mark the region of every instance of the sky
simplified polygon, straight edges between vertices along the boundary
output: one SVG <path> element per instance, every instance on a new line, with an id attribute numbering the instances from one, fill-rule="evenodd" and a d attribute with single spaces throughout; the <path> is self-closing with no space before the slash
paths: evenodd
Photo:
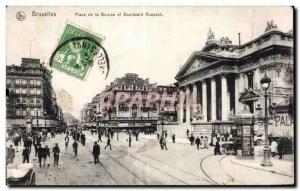
<path id="1" fill-rule="evenodd" d="M 102 91 L 105 86 L 113 82 L 115 78 L 123 76 L 127 73 L 136 73 L 143 78 L 149 78 L 151 83 L 156 83 L 164 85 L 176 82 L 174 78 L 179 70 L 193 52 L 201 50 L 205 44 L 209 26 L 215 34 L 215 39 L 227 36 L 234 44 L 238 44 L 238 33 L 241 33 L 241 40 L 242 44 L 256 38 L 264 33 L 267 21 L 273 20 L 280 31 L 287 32 L 293 28 L 293 11 L 291 7 L 8 7 L 6 15 L 6 65 L 19 65 L 23 57 L 39 58 L 48 65 L 52 53 L 56 47 L 59 39 L 63 32 L 66 23 L 70 22 L 100 35 L 105 38 L 102 44 L 108 54 L 110 61 L 110 71 L 106 80 L 96 65 L 93 66 L 85 82 L 53 69 L 52 85 L 56 92 L 63 90 L 71 95 L 70 107 L 61 109 L 70 112 L 79 118 L 83 105 L 91 101 L 94 96 Z M 86 14 L 96 12 L 100 14 L 123 13 L 161 13 L 162 16 L 153 17 L 145 16 L 117 16 L 113 17 L 109 16 L 75 16 L 75 13 Z M 33 11 L 41 13 L 49 12 L 56 13 L 56 17 L 45 16 L 37 17 L 32 16 Z M 21 10 L 27 15 L 24 21 L 18 21 L 15 14 Z"/>

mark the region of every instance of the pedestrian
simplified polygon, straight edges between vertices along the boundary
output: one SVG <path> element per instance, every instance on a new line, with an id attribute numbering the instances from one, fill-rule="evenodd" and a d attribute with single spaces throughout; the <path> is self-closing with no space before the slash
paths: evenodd
<path id="1" fill-rule="evenodd" d="M 138 141 L 138 137 L 139 133 L 138 130 L 136 133 L 135 131 L 136 141 Z"/>
<path id="2" fill-rule="evenodd" d="M 24 147 L 22 154 L 23 158 L 23 163 L 25 163 L 25 160 L 28 164 L 29 162 L 29 153 L 30 155 L 28 147 Z"/>
<path id="3" fill-rule="evenodd" d="M 43 152 L 44 166 L 43 164 L 44 168 L 48 157 L 50 157 L 50 150 L 46 144 L 45 148 L 43 148 Z"/>
<path id="4" fill-rule="evenodd" d="M 16 148 L 16 152 L 18 152 L 18 147 L 19 143 L 18 145 L 19 142 L 18 137 L 15 137 L 13 140 L 15 148 Z"/>
<path id="5" fill-rule="evenodd" d="M 191 145 L 193 146 L 194 145 L 195 137 L 194 138 L 193 134 L 191 134 L 190 141 Z"/>
<path id="6" fill-rule="evenodd" d="M 165 137 L 163 135 L 161 138 L 161 149 L 162 151 L 165 147 L 166 150 L 168 150 Z"/>
<path id="7" fill-rule="evenodd" d="M 219 138 L 216 143 L 216 145 L 214 151 L 214 155 L 220 154 L 221 155 L 220 147 Z"/>
<path id="8" fill-rule="evenodd" d="M 106 150 L 107 147 L 110 146 L 110 150 L 112 150 L 111 144 L 111 140 L 109 135 L 107 138 L 107 144 L 104 149 Z"/>
<path id="9" fill-rule="evenodd" d="M 203 148 L 204 148 L 208 149 L 209 147 L 208 141 L 208 137 L 206 135 L 204 139 Z"/>
<path id="10" fill-rule="evenodd" d="M 200 148 L 203 149 L 204 147 L 204 137 L 202 135 L 200 138 Z"/>
<path id="11" fill-rule="evenodd" d="M 173 143 L 175 143 L 175 133 L 174 135 L 173 133 L 172 138 Z"/>
<path id="12" fill-rule="evenodd" d="M 129 143 L 129 147 L 131 147 L 132 137 L 131 139 L 131 134 L 129 134 L 129 140 L 128 138 Z"/>
<path id="13" fill-rule="evenodd" d="M 54 166 L 57 165 L 58 165 L 60 150 L 59 146 L 58 148 L 58 143 L 55 143 L 55 147 L 53 147 L 53 152 L 54 162 Z"/>
<path id="14" fill-rule="evenodd" d="M 283 157 L 284 149 L 284 145 L 283 141 L 284 143 L 283 139 L 279 139 L 279 143 L 278 143 L 277 147 L 279 158 L 280 159 L 284 158 Z"/>
<path id="15" fill-rule="evenodd" d="M 160 139 L 159 136 L 160 138 L 158 131 L 157 134 L 157 139 L 160 140 Z"/>
<path id="16" fill-rule="evenodd" d="M 101 138 L 102 136 L 102 132 L 101 129 L 98 133 L 98 143 L 99 141 L 102 142 Z"/>
<path id="17" fill-rule="evenodd" d="M 275 157 L 277 151 L 277 147 L 278 145 L 276 141 L 274 139 L 271 143 L 271 149 L 272 157 Z"/>
<path id="18" fill-rule="evenodd" d="M 31 149 L 33 142 L 32 138 L 30 137 L 28 137 L 27 140 L 27 144 L 29 151 L 29 153 L 31 153 Z"/>
<path id="19" fill-rule="evenodd" d="M 41 166 L 41 164 L 43 156 L 43 149 L 40 144 L 37 144 L 37 149 L 36 150 L 35 157 L 38 156 L 39 164 L 40 168 Z"/>
<path id="20" fill-rule="evenodd" d="M 165 130 L 165 138 L 167 138 L 168 132 L 167 134 L 167 130 Z"/>
<path id="21" fill-rule="evenodd" d="M 100 148 L 100 147 L 97 143 L 97 141 L 94 142 L 93 151 L 92 153 L 94 157 L 94 161 L 95 165 L 97 163 L 99 163 Z"/>
<path id="22" fill-rule="evenodd" d="M 195 142 L 197 146 L 197 150 L 199 150 L 200 146 L 199 148 L 200 143 L 200 139 L 198 135 L 195 141 Z"/>
<path id="23" fill-rule="evenodd" d="M 7 149 L 6 162 L 8 163 L 6 164 L 13 163 L 13 161 L 15 157 L 15 151 L 13 147 L 13 145 L 10 145 Z"/>
<path id="24" fill-rule="evenodd" d="M 72 146 L 73 147 L 73 151 L 76 158 L 77 156 L 78 148 L 78 144 L 76 140 L 74 140 L 74 142 Z"/>
<path id="25" fill-rule="evenodd" d="M 85 143 L 86 139 L 84 134 L 81 134 L 81 142 L 84 147 L 85 145 Z"/>
<path id="26" fill-rule="evenodd" d="M 187 137 L 189 137 L 189 129 L 187 129 L 186 132 Z"/>
<path id="27" fill-rule="evenodd" d="M 68 134 L 67 134 L 64 140 L 65 140 L 65 147 L 68 148 L 69 139 Z"/>

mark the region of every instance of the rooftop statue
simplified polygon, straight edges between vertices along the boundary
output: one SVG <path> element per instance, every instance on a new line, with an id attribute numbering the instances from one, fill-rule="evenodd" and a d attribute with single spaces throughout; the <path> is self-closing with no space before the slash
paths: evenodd
<path id="1" fill-rule="evenodd" d="M 215 36 L 211 29 L 212 28 L 209 28 L 208 37 L 207 38 L 207 42 L 210 42 L 214 40 L 214 36 Z"/>
<path id="2" fill-rule="evenodd" d="M 266 32 L 272 30 L 276 29 L 275 30 L 277 29 L 277 25 L 274 24 L 273 20 L 269 21 L 268 20 L 267 25 L 265 31 Z"/>

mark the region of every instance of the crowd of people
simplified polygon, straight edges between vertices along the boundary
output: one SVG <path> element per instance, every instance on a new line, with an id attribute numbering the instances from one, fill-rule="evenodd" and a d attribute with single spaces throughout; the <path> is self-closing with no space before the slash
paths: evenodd
<path id="1" fill-rule="evenodd" d="M 39 166 L 41 167 L 50 166 L 50 164 L 46 165 L 48 160 L 53 152 L 53 166 L 59 165 L 60 153 L 60 148 L 58 143 L 55 142 L 51 150 L 46 143 L 48 131 L 32 131 L 30 134 L 23 131 L 10 134 L 8 138 L 12 143 L 7 148 L 6 160 L 8 164 L 13 163 L 17 152 L 19 152 L 19 147 L 23 141 L 23 148 L 22 152 L 23 163 L 30 163 L 30 154 L 32 151 L 32 145 L 34 148 L 34 156 L 38 158 Z M 105 151 L 108 147 L 110 151 L 113 149 L 111 140 L 113 139 L 115 134 L 117 134 L 117 141 L 119 141 L 119 133 L 127 135 L 128 148 L 132 147 L 132 137 L 135 137 L 136 143 L 139 139 L 140 130 L 121 131 L 108 128 L 99 128 L 95 130 L 91 130 L 92 137 L 96 137 L 94 140 L 94 144 L 92 148 L 92 153 L 95 164 L 99 163 L 100 149 L 99 142 L 102 142 L 104 137 L 106 140 L 106 144 L 104 147 Z M 221 142 L 228 138 L 219 134 L 213 135 L 210 139 L 206 136 L 194 136 L 187 128 L 186 134 L 191 146 L 195 147 L 196 150 L 207 149 L 211 146 L 214 147 L 214 155 L 221 154 Z M 73 140 L 72 146 L 74 159 L 78 154 L 79 142 L 82 146 L 86 146 L 86 137 L 82 129 L 76 129 L 65 130 L 64 134 L 65 150 L 69 147 L 70 138 L 74 139 Z M 280 159 L 282 159 L 285 147 L 284 142 L 279 140 L 273 140 L 271 143 L 271 151 L 273 158 L 278 153 Z M 157 137 L 161 150 L 168 150 L 167 143 L 168 131 L 163 129 L 157 131 Z M 176 134 L 171 134 L 172 143 L 176 143 Z M 50 131 L 51 136 L 50 138 L 55 140 L 56 134 L 54 131 Z"/>

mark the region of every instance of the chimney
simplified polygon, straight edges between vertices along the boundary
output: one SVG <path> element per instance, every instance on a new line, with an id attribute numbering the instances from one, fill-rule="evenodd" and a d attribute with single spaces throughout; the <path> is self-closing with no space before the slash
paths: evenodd
<path id="1" fill-rule="evenodd" d="M 238 36 L 239 46 L 241 46 L 241 40 L 240 33 L 238 33 Z"/>

